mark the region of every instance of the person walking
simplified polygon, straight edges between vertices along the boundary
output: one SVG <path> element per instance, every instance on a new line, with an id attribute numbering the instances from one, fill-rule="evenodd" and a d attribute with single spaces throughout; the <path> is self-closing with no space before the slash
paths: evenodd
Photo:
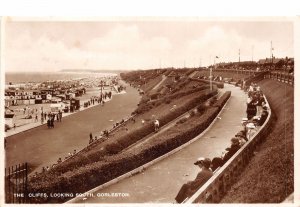
<path id="1" fill-rule="evenodd" d="M 154 127 L 156 133 L 159 129 L 159 122 L 157 118 L 154 122 Z"/>
<path id="2" fill-rule="evenodd" d="M 47 125 L 48 129 L 51 127 L 51 123 L 49 122 L 51 122 L 49 118 L 47 121 Z"/>
<path id="3" fill-rule="evenodd" d="M 187 183 L 182 186 L 177 195 L 175 198 L 175 199 L 177 203 L 181 203 L 185 200 L 190 197 L 208 180 L 212 177 L 213 173 L 210 169 L 211 161 L 209 158 L 205 158 L 201 157 L 197 159 L 197 161 L 193 164 L 197 166 L 202 170 L 198 173 L 198 174 L 195 180 L 187 182 Z"/>
<path id="4" fill-rule="evenodd" d="M 62 111 L 59 111 L 59 117 L 61 123 L 62 120 Z"/>

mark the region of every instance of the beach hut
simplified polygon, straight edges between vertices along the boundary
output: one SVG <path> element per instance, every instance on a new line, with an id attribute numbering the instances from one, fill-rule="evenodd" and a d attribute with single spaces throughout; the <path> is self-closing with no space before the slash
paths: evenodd
<path id="1" fill-rule="evenodd" d="M 59 111 L 63 111 L 65 107 L 65 104 L 63 103 L 52 103 L 54 104 L 50 104 L 50 109 L 52 113 L 58 113 Z"/>
<path id="2" fill-rule="evenodd" d="M 46 97 L 47 100 L 51 100 L 52 99 L 52 95 L 51 94 L 47 94 Z"/>
<path id="3" fill-rule="evenodd" d="M 80 101 L 81 100 L 77 99 L 74 98 L 70 100 L 70 108 L 74 110 L 79 110 L 80 108 Z"/>

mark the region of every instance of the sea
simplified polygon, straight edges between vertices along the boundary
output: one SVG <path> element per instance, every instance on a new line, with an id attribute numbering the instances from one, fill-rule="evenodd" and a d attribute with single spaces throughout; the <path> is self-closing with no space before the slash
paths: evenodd
<path id="1" fill-rule="evenodd" d="M 112 73 L 104 72 L 106 73 L 100 72 L 9 72 L 5 73 L 5 84 L 28 83 L 38 83 L 48 81 L 67 80 L 71 80 L 80 78 L 99 77 L 104 77 L 114 75 L 116 75 L 116 73 Z"/>

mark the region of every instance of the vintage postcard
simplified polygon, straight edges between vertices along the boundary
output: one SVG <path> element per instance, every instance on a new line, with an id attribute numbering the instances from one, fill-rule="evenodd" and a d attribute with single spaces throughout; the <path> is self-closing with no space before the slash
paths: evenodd
<path id="1" fill-rule="evenodd" d="M 119 17 L 83 19 L 2 17 L 1 22 L 1 100 L 3 153 L 3 193 L 1 199 L 3 204 L 171 204 L 289 204 L 294 205 L 295 178 L 294 115 L 295 64 L 296 18 L 193 18 L 183 17 L 139 18 Z"/>

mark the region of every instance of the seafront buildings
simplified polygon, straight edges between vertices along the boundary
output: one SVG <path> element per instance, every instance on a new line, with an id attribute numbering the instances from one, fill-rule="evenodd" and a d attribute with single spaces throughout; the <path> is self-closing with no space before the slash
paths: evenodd
<path id="1" fill-rule="evenodd" d="M 41 83 L 12 84 L 12 83 L 5 86 L 5 106 L 7 107 L 17 105 L 26 105 L 46 103 L 56 103 L 67 100 L 71 100 L 73 98 L 81 96 L 86 93 L 86 88 L 99 87 L 112 87 L 117 84 L 117 77 L 113 77 L 97 78 L 83 78 L 64 81 L 65 80 L 57 81 L 48 81 Z"/>

